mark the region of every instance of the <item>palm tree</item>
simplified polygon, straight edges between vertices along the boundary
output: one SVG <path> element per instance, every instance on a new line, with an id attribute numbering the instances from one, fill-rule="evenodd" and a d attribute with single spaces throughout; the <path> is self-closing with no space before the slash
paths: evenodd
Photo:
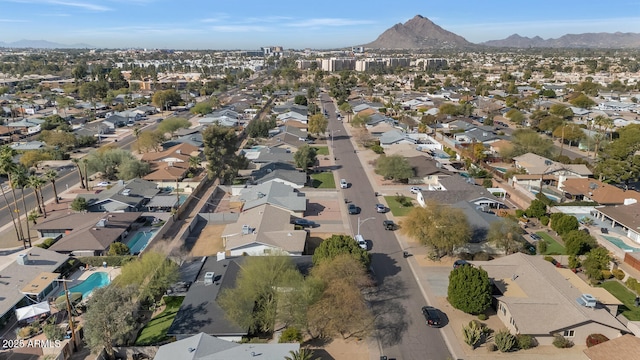
<path id="1" fill-rule="evenodd" d="M 36 199 L 40 210 L 40 205 L 41 207 L 40 213 L 42 213 L 45 219 L 47 216 L 45 203 L 42 192 L 42 187 L 46 184 L 46 180 L 32 173 L 27 179 L 27 186 L 33 188 Z"/>
<path id="2" fill-rule="evenodd" d="M 30 242 L 29 243 L 29 247 L 31 247 L 31 243 L 30 228 L 28 222 L 28 211 L 26 207 L 24 192 L 24 188 L 27 187 L 28 183 L 27 169 L 23 166 L 16 166 L 13 176 L 12 181 L 12 188 L 20 188 L 21 192 L 21 196 L 23 208 L 25 215 L 26 222 L 27 238 L 23 238 L 24 247 L 26 248 L 26 241 Z M 22 225 L 20 222 L 20 228 Z"/>
<path id="3" fill-rule="evenodd" d="M 13 158 L 16 154 L 16 151 L 12 148 L 5 145 L 0 148 L 0 174 L 7 175 L 9 181 L 8 182 L 11 187 L 13 199 L 13 210 L 8 204 L 8 206 L 12 215 L 12 220 L 14 211 L 17 215 L 17 221 L 14 222 L 14 226 L 16 227 L 16 231 L 19 240 L 23 240 L 24 238 L 22 227 L 20 220 L 19 209 L 17 205 L 17 199 L 14 186 L 12 181 L 14 170 L 16 167 L 16 163 L 13 162 Z"/>
<path id="4" fill-rule="evenodd" d="M 199 167 L 202 161 L 200 157 L 196 156 L 190 156 L 188 162 L 189 160 L 189 168 L 194 169 L 200 168 Z"/>
<path id="5" fill-rule="evenodd" d="M 75 158 L 71 160 L 73 162 L 77 169 L 80 180 L 80 187 L 85 190 L 84 177 L 82 173 L 80 163 L 80 159 Z"/>
<path id="6" fill-rule="evenodd" d="M 83 157 L 82 161 L 84 169 L 84 173 L 86 184 L 86 189 L 89 190 L 89 184 L 88 167 L 88 159 L 84 158 Z"/>
<path id="7" fill-rule="evenodd" d="M 296 351 L 290 350 L 292 351 L 289 351 L 290 356 L 285 356 L 285 360 L 312 360 L 313 358 L 313 351 L 309 349 L 305 348 L 300 348 L 300 349 Z M 316 358 L 316 360 L 320 359 Z"/>
<path id="8" fill-rule="evenodd" d="M 16 220 L 14 216 L 13 211 L 11 211 L 11 206 L 6 196 L 6 194 L 4 190 L 4 185 L 0 185 L 0 189 L 2 193 L 2 195 L 9 210 L 9 213 L 11 217 L 12 221 L 12 223 L 16 232 L 17 238 L 20 239 L 20 234 L 19 236 L 18 228 L 16 222 Z"/>
<path id="9" fill-rule="evenodd" d="M 45 172 L 45 178 L 51 182 L 53 188 L 54 194 L 54 199 L 57 205 L 58 203 L 59 205 L 59 200 L 56 185 L 56 179 L 58 174 L 55 170 L 51 169 Z"/>
<path id="10" fill-rule="evenodd" d="M 35 225 L 37 224 L 37 220 L 40 216 L 37 211 L 33 210 L 28 214 L 28 221 L 34 222 L 33 223 L 33 225 Z"/>

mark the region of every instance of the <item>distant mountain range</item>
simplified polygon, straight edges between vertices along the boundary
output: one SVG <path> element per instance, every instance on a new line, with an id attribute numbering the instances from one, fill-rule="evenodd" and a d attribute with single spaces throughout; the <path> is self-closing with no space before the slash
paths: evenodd
<path id="1" fill-rule="evenodd" d="M 44 40 L 23 40 L 25 39 L 17 41 L 8 43 L 0 41 L 0 47 L 9 48 L 31 48 L 54 49 L 72 49 L 76 48 L 78 49 L 95 48 L 94 46 L 82 43 L 67 45 L 69 44 L 62 44 L 48 41 Z"/>
<path id="2" fill-rule="evenodd" d="M 472 43 L 460 36 L 444 29 L 434 23 L 427 18 L 420 15 L 416 16 L 403 24 L 399 23 L 386 30 L 375 41 L 362 45 L 367 48 L 382 49 L 465 49 L 480 48 L 484 46 L 495 47 L 520 48 L 640 48 L 640 33 L 598 33 L 568 34 L 555 39 L 543 39 L 538 36 L 530 38 L 514 34 L 503 40 L 493 40 L 477 44 Z"/>

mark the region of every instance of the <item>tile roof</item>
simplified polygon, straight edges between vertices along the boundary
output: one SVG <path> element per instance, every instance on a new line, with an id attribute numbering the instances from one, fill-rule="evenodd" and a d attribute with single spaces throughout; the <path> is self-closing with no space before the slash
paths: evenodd
<path id="1" fill-rule="evenodd" d="M 562 183 L 561 190 L 566 193 L 574 195 L 584 195 L 585 199 L 586 197 L 603 205 L 620 205 L 625 203 L 625 200 L 632 199 L 636 201 L 640 201 L 640 193 L 633 191 L 625 191 L 612 185 L 604 183 L 595 179 L 587 178 L 568 178 Z"/>

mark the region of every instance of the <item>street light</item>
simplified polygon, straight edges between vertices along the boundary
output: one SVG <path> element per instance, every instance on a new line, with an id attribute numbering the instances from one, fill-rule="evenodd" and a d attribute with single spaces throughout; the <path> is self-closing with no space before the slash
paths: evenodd
<path id="1" fill-rule="evenodd" d="M 369 220 L 375 219 L 375 217 L 370 217 L 365 219 L 361 221 L 360 217 L 358 217 L 357 235 L 360 235 L 360 225 Z"/>

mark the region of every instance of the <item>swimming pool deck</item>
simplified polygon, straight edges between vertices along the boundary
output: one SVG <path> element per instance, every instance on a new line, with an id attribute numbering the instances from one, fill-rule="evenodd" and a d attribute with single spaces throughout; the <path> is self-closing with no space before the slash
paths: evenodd
<path id="1" fill-rule="evenodd" d="M 85 280 L 94 273 L 99 272 L 106 272 L 109 276 L 110 282 L 121 273 L 121 267 L 113 267 L 107 266 L 109 267 L 91 267 L 85 270 L 79 270 L 72 274 L 69 278 L 69 280 L 73 280 L 73 282 L 68 284 L 68 287 L 71 287 Z"/>

